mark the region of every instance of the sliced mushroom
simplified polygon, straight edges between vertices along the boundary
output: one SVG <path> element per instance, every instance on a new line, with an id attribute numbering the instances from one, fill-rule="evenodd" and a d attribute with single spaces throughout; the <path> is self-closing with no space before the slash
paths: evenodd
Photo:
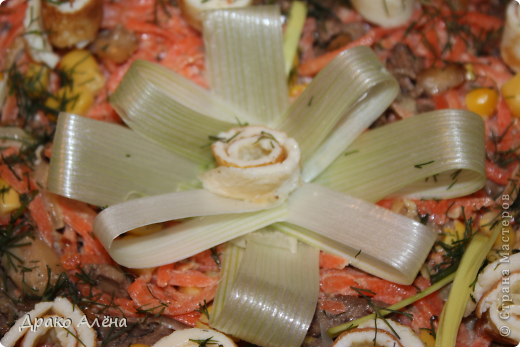
<path id="1" fill-rule="evenodd" d="M 418 74 L 417 79 L 417 86 L 430 95 L 434 95 L 439 94 L 456 87 L 462 84 L 465 80 L 465 70 L 461 66 L 455 65 L 449 65 L 443 69 L 437 68 L 432 68 L 425 70 Z"/>
<path id="2" fill-rule="evenodd" d="M 138 37 L 131 31 L 118 23 L 114 29 L 101 32 L 93 43 L 93 52 L 100 57 L 109 59 L 118 64 L 125 62 L 135 51 L 138 46 Z"/>
<path id="3" fill-rule="evenodd" d="M 38 238 L 33 239 L 27 236 L 17 243 L 27 245 L 10 249 L 10 253 L 24 261 L 23 265 L 13 258 L 9 261 L 7 253 L 2 258 L 2 264 L 7 270 L 8 275 L 18 288 L 29 287 L 35 290 L 33 294 L 42 296 L 48 284 L 52 286 L 56 283 L 61 273 L 65 271 L 57 254 L 48 246 L 46 242 Z M 48 276 L 48 269 L 50 269 L 50 280 Z"/>

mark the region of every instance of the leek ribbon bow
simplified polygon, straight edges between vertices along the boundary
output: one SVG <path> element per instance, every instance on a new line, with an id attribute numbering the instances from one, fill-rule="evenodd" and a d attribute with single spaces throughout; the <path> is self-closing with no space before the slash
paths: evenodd
<path id="1" fill-rule="evenodd" d="M 110 206 L 97 216 L 93 231 L 115 261 L 126 267 L 145 268 L 176 262 L 224 242 L 266 227 L 271 226 L 317 248 L 343 256 L 355 266 L 379 277 L 403 284 L 411 284 L 430 250 L 437 235 L 420 223 L 372 204 L 388 195 L 407 196 L 417 198 L 451 198 L 468 194 L 480 189 L 485 183 L 484 138 L 484 122 L 475 114 L 462 110 L 443 110 L 416 116 L 363 133 L 387 108 L 398 94 L 398 82 L 390 75 L 370 48 L 358 47 L 345 51 L 316 76 L 301 95 L 290 106 L 284 69 L 283 42 L 279 8 L 275 6 L 256 6 L 242 9 L 209 11 L 204 14 L 204 37 L 211 92 L 157 64 L 143 61 L 135 61 L 111 98 L 112 105 L 130 129 L 64 113 L 59 118 L 52 156 L 48 187 L 52 192 L 99 206 Z M 237 120 L 251 124 L 262 124 L 285 132 L 297 141 L 301 150 L 303 186 L 291 194 L 285 203 L 278 206 L 268 206 L 220 197 L 200 188 L 196 175 L 212 167 L 213 157 L 207 143 L 207 137 L 237 126 Z M 149 224 L 195 216 L 183 223 L 146 236 L 130 238 L 116 238 L 130 230 Z M 437 179 L 424 180 L 435 174 Z M 458 171 L 455 185 L 452 177 Z"/>

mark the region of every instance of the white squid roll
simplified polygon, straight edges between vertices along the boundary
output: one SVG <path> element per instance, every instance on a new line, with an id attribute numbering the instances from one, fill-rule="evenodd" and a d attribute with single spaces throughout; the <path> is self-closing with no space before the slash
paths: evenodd
<path id="1" fill-rule="evenodd" d="M 375 345 L 383 347 L 412 347 L 423 346 L 422 342 L 411 328 L 400 324 L 389 319 L 386 320 L 392 327 L 399 336 L 395 335 L 387 324 L 381 319 L 377 319 L 377 321 L 371 320 L 361 324 L 357 328 L 346 331 L 337 338 L 331 347 L 371 346 Z M 376 323 L 377 325 L 377 334 L 376 331 Z M 376 338 L 375 344 L 374 342 L 374 338 Z"/>
<path id="2" fill-rule="evenodd" d="M 251 0 L 179 0 L 178 3 L 179 7 L 184 18 L 189 24 L 200 31 L 202 31 L 202 22 L 201 13 L 206 10 L 226 9 L 233 8 L 244 7 L 252 5 L 253 1 Z"/>
<path id="3" fill-rule="evenodd" d="M 507 258 L 504 257 L 488 265 L 479 275 L 474 289 L 471 294 L 471 298 L 465 312 L 465 317 L 472 313 L 471 312 L 475 311 L 475 315 L 485 321 L 485 329 L 488 334 L 492 335 L 495 340 L 502 343 L 516 345 L 520 343 L 520 252 Z"/>
<path id="4" fill-rule="evenodd" d="M 520 5 L 514 1 L 511 1 L 506 10 L 506 21 L 504 26 L 501 44 L 501 55 L 503 60 L 510 68 L 516 72 L 520 72 Z"/>
<path id="5" fill-rule="evenodd" d="M 78 307 L 74 307 L 67 298 L 57 297 L 54 302 L 45 302 L 36 304 L 34 309 L 26 314 L 16 321 L 12 328 L 8 331 L 0 341 L 1 345 L 5 347 L 12 347 L 16 346 L 25 347 L 35 347 L 42 344 L 47 344 L 64 347 L 92 347 L 96 346 L 96 332 L 84 320 L 84 314 Z"/>
<path id="6" fill-rule="evenodd" d="M 261 126 L 248 126 L 234 129 L 218 135 L 219 140 L 212 145 L 212 150 L 219 167 L 204 173 L 199 176 L 205 188 L 214 193 L 221 196 L 260 203 L 274 203 L 284 201 L 290 193 L 301 185 L 300 172 L 300 151 L 298 145 L 294 139 L 288 137 L 285 133 Z"/>
<path id="7" fill-rule="evenodd" d="M 199 347 L 203 341 L 207 341 L 205 345 L 210 346 L 236 347 L 236 344 L 227 336 L 217 331 L 211 329 L 207 329 L 191 328 L 193 329 L 178 330 L 169 335 L 164 337 L 154 344 L 152 347 Z"/>
<path id="8" fill-rule="evenodd" d="M 412 15 L 415 1 L 413 0 L 352 0 L 351 2 L 355 9 L 369 22 L 385 27 L 394 27 L 402 25 L 409 21 Z"/>

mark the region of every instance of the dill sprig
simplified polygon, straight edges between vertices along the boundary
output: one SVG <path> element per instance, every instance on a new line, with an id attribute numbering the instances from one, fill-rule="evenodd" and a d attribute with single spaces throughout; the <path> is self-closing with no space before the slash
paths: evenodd
<path id="1" fill-rule="evenodd" d="M 428 165 L 434 163 L 433 159 L 432 161 L 427 162 L 420 164 L 414 165 L 415 168 L 421 169 L 424 167 L 422 166 Z"/>
<path id="2" fill-rule="evenodd" d="M 151 296 L 159 302 L 159 305 L 146 309 L 143 307 L 148 306 L 151 304 L 146 304 L 139 307 L 136 307 L 136 312 L 139 314 L 144 314 L 146 318 L 150 315 L 153 315 L 153 317 L 158 317 L 162 315 L 165 310 L 168 306 L 167 304 L 163 302 L 154 295 L 150 289 L 148 285 L 146 285 L 146 287 Z M 156 312 L 154 311 L 159 310 Z"/>
<path id="3" fill-rule="evenodd" d="M 256 144 L 260 141 L 264 139 L 268 139 L 272 141 L 278 142 L 275 137 L 271 134 L 267 132 L 261 131 L 261 133 L 257 140 L 252 144 Z"/>
<path id="4" fill-rule="evenodd" d="M 222 254 L 217 252 L 217 247 L 215 246 L 210 249 L 211 253 L 211 257 L 214 261 L 218 267 L 220 270 L 221 268 L 221 262 L 219 256 Z"/>
<path id="5" fill-rule="evenodd" d="M 436 316 L 431 316 L 430 319 L 430 328 L 420 328 L 420 330 L 427 331 L 435 340 L 436 338 L 436 333 L 434 325 L 434 321 L 439 317 Z"/>
<path id="6" fill-rule="evenodd" d="M 431 269 L 437 272 L 431 275 L 431 283 L 434 284 L 457 270 L 463 255 L 468 245 L 477 231 L 473 232 L 472 227 L 473 222 L 472 218 L 466 219 L 464 208 L 465 207 L 461 206 L 463 218 L 464 218 L 465 231 L 461 239 L 453 241 L 452 244 L 447 244 L 441 241 L 437 241 L 436 244 L 444 248 L 446 252 L 443 256 L 443 261 Z M 459 237 L 458 233 L 456 237 Z"/>
<path id="7" fill-rule="evenodd" d="M 224 345 L 220 344 L 219 343 L 219 342 L 215 340 L 211 340 L 213 339 L 213 336 L 212 336 L 207 339 L 203 340 L 194 339 L 190 339 L 188 340 L 196 343 L 199 344 L 199 347 L 206 347 L 209 345 L 217 345 L 220 347 Z"/>
<path id="8" fill-rule="evenodd" d="M 520 154 L 516 154 L 520 150 L 520 146 L 506 150 L 507 151 L 502 151 L 498 149 L 499 144 L 502 142 L 508 132 L 514 123 L 510 123 L 508 127 L 504 131 L 503 133 L 496 137 L 493 133 L 490 137 L 494 147 L 494 151 L 492 157 L 487 156 L 487 159 L 494 163 L 501 168 L 505 168 L 509 166 L 512 162 L 520 162 Z"/>
<path id="9" fill-rule="evenodd" d="M 383 311 L 404 315 L 413 321 L 413 314 L 390 309 L 378 306 L 379 305 L 374 304 L 371 298 L 364 294 L 365 293 L 369 294 L 373 296 L 378 295 L 371 290 L 359 288 L 349 287 L 353 290 L 366 300 L 368 305 L 374 311 L 375 315 L 375 336 L 373 340 L 376 346 L 377 334 L 377 320 L 378 318 L 382 319 L 384 323 L 388 326 L 397 338 L 400 339 L 400 337 L 393 327 L 387 320 L 382 312 Z"/>
<path id="10" fill-rule="evenodd" d="M 451 52 L 453 48 L 453 40 L 456 39 L 462 41 L 466 47 L 465 50 L 474 52 L 476 56 L 489 55 L 488 53 L 499 47 L 498 46 L 503 28 L 487 30 L 483 28 L 477 32 L 473 30 L 470 24 L 465 22 L 464 18 L 467 12 L 455 10 L 451 1 L 442 2 L 450 7 L 450 11 L 442 11 L 439 5 L 426 1 L 421 1 L 422 9 L 422 13 L 420 17 L 411 23 L 405 31 L 403 38 L 412 33 L 420 34 L 422 42 L 429 51 L 433 54 L 434 62 L 439 61 L 447 65 L 455 62 L 440 58 L 445 54 Z M 427 28 L 434 22 L 440 20 L 445 23 L 444 24 L 447 35 L 446 41 L 440 49 L 440 53 L 436 51 L 427 39 L 423 31 Z"/>
<path id="11" fill-rule="evenodd" d="M 36 75 L 28 79 L 19 71 L 17 65 L 13 64 L 7 71 L 9 83 L 9 95 L 15 95 L 20 116 L 26 120 L 32 120 L 39 111 L 43 111 L 57 116 L 59 112 L 45 105 L 45 100 L 52 95 L 41 85 L 41 80 Z"/>
<path id="12" fill-rule="evenodd" d="M 209 321 L 210 318 L 209 313 L 206 300 L 204 300 L 204 304 L 203 305 L 199 303 L 199 308 L 195 310 L 195 311 L 200 313 L 206 316 Z"/>
<path id="13" fill-rule="evenodd" d="M 101 342 L 101 347 L 106 347 L 109 343 L 125 333 L 129 331 L 136 326 L 139 322 L 135 322 L 122 329 L 116 333 L 114 334 L 115 327 L 116 326 L 112 325 L 105 339 Z"/>

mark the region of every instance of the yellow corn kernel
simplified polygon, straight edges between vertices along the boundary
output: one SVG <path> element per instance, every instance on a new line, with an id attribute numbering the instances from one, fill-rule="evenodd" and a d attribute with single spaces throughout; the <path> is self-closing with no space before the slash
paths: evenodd
<path id="1" fill-rule="evenodd" d="M 296 98 L 297 97 L 304 91 L 307 86 L 307 84 L 299 84 L 295 85 L 291 88 L 289 93 L 290 97 Z"/>
<path id="2" fill-rule="evenodd" d="M 163 229 L 163 225 L 162 223 L 158 223 L 156 224 L 152 224 L 144 226 L 128 231 L 127 233 L 131 235 L 140 236 L 148 235 L 162 230 Z"/>
<path id="3" fill-rule="evenodd" d="M 511 111 L 513 116 L 520 118 L 520 74 L 517 74 L 511 79 L 502 85 L 501 90 L 502 96 L 509 107 Z"/>
<path id="4" fill-rule="evenodd" d="M 497 250 L 491 249 L 488 253 L 486 257 L 487 261 L 491 263 L 497 261 L 499 259 L 499 255 Z"/>
<path id="5" fill-rule="evenodd" d="M 47 90 L 49 85 L 49 76 L 50 72 L 49 68 L 42 64 L 30 63 L 27 72 L 25 73 L 24 80 L 29 97 L 35 98 L 43 96 Z"/>
<path id="6" fill-rule="evenodd" d="M 498 94 L 495 90 L 487 88 L 480 88 L 474 90 L 470 92 L 466 95 L 466 105 L 468 109 L 473 112 L 478 114 L 483 117 L 487 117 L 491 116 L 495 112 L 498 102 Z"/>
<path id="7" fill-rule="evenodd" d="M 466 72 L 465 77 L 466 81 L 472 81 L 476 80 L 477 76 L 474 70 L 473 64 L 466 64 L 465 63 L 464 68 Z"/>
<path id="8" fill-rule="evenodd" d="M 425 347 L 435 347 L 435 342 L 436 344 L 435 338 L 428 332 L 424 330 L 423 330 L 419 336 L 419 337 L 424 344 Z"/>
<path id="9" fill-rule="evenodd" d="M 500 223 L 500 219 L 496 217 L 498 216 L 499 212 L 493 211 L 491 211 L 484 214 L 483 215 L 479 222 L 480 230 L 480 232 L 486 235 L 486 236 L 490 236 L 492 235 L 492 231 L 491 227 L 493 227 L 493 231 Z"/>
<path id="10" fill-rule="evenodd" d="M 201 322 L 205 324 L 209 324 L 209 322 L 208 317 L 204 314 L 203 313 L 199 319 Z M 208 306 L 207 307 L 208 314 L 210 315 L 211 318 L 211 315 L 213 307 L 212 305 Z"/>
<path id="11" fill-rule="evenodd" d="M 151 347 L 145 344 L 140 344 L 141 343 L 137 344 L 132 344 L 128 347 Z"/>
<path id="12" fill-rule="evenodd" d="M 202 289 L 197 287 L 179 287 L 178 289 L 180 293 L 186 294 L 191 296 L 195 296 L 201 293 L 202 291 Z"/>
<path id="13" fill-rule="evenodd" d="M 508 226 L 499 225 L 500 231 L 497 238 L 494 243 L 492 249 L 503 251 L 510 251 L 513 249 L 516 242 L 516 234 L 512 226 L 507 222 Z M 506 221 L 508 220 L 503 220 Z"/>
<path id="14" fill-rule="evenodd" d="M 455 227 L 453 229 L 451 228 L 444 228 L 444 233 L 447 235 L 444 235 L 443 242 L 448 245 L 452 244 L 456 241 L 460 240 L 464 238 L 465 228 L 465 224 L 457 220 L 455 223 Z"/>
<path id="15" fill-rule="evenodd" d="M 0 215 L 4 215 L 8 214 L 17 209 L 21 206 L 19 195 L 7 182 L 0 178 Z"/>
<path id="16" fill-rule="evenodd" d="M 68 75 L 72 80 L 73 86 L 88 90 L 94 95 L 103 89 L 105 83 L 105 79 L 95 59 L 92 54 L 85 50 L 73 50 L 65 55 L 60 62 L 60 69 Z"/>
<path id="17" fill-rule="evenodd" d="M 45 104 L 48 107 L 54 109 L 58 111 L 64 111 L 80 115 L 85 115 L 94 103 L 94 98 L 93 94 L 89 91 L 84 89 L 79 88 L 62 87 L 58 91 L 54 96 L 48 98 Z"/>
<path id="18" fill-rule="evenodd" d="M 158 267 L 152 267 L 150 268 L 128 268 L 128 272 L 129 271 L 140 277 L 143 277 L 147 275 L 151 276 L 153 273 L 157 268 Z"/>
<path id="19" fill-rule="evenodd" d="M 203 323 L 199 320 L 198 319 L 195 323 L 195 327 L 201 329 L 210 329 L 212 328 L 208 325 Z"/>

